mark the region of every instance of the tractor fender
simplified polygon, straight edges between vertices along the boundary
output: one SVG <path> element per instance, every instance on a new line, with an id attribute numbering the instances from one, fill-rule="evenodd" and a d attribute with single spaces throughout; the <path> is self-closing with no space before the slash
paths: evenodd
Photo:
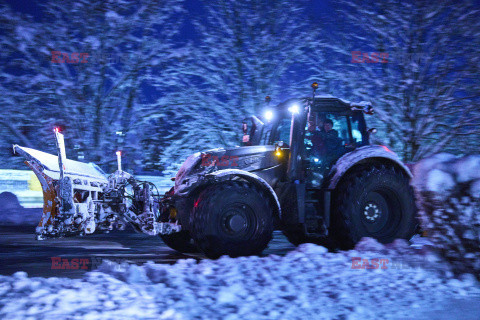
<path id="1" fill-rule="evenodd" d="M 369 145 L 357 149 L 344 155 L 337 160 L 331 171 L 327 189 L 332 190 L 335 188 L 343 176 L 351 169 L 358 164 L 362 163 L 363 164 L 372 161 L 393 165 L 400 169 L 412 179 L 412 174 L 408 167 L 402 162 L 398 155 L 387 147 L 382 145 Z"/>
<path id="2" fill-rule="evenodd" d="M 275 206 L 275 212 L 278 218 L 281 218 L 281 208 L 280 203 L 278 197 L 273 189 L 264 179 L 257 175 L 253 173 L 246 171 L 238 169 L 226 169 L 224 170 L 220 170 L 207 174 L 206 177 L 218 181 L 222 181 L 231 179 L 235 177 L 239 177 L 245 179 L 245 180 L 254 184 L 266 192 L 273 205 Z"/>

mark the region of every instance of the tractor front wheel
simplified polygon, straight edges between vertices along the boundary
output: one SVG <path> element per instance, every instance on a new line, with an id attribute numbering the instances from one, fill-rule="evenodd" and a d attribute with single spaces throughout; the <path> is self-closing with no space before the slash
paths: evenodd
<path id="1" fill-rule="evenodd" d="M 229 181 L 218 183 L 208 187 L 195 199 L 190 223 L 193 237 L 199 248 L 210 258 L 217 258 L 224 254 L 232 257 L 254 255 L 260 254 L 267 246 L 272 237 L 273 229 L 273 210 L 269 200 L 263 191 L 247 183 L 239 181 Z"/>

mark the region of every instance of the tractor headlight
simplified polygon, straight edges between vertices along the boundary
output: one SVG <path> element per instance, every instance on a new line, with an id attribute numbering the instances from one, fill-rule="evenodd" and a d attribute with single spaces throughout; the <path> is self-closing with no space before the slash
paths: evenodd
<path id="1" fill-rule="evenodd" d="M 272 120 L 274 115 L 272 111 L 271 110 L 267 110 L 266 112 L 265 110 L 264 117 L 267 121 L 271 121 Z"/>
<path id="2" fill-rule="evenodd" d="M 299 106 L 296 104 L 292 105 L 292 106 L 288 108 L 288 112 L 289 111 L 293 114 L 298 114 L 299 112 Z"/>

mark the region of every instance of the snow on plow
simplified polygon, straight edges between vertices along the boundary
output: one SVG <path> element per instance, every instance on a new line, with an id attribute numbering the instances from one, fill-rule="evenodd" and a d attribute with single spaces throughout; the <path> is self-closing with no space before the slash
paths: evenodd
<path id="1" fill-rule="evenodd" d="M 25 157 L 25 163 L 37 176 L 42 186 L 43 192 L 43 212 L 42 217 L 36 229 L 37 240 L 52 238 L 90 234 L 96 231 L 107 231 L 115 229 L 124 229 L 128 222 L 136 231 L 152 235 L 161 234 L 168 234 L 179 231 L 181 227 L 177 223 L 169 222 L 169 214 L 170 210 L 168 195 L 161 199 L 155 185 L 149 182 L 139 181 L 126 172 L 121 170 L 120 154 L 118 154 L 118 170 L 114 173 L 107 177 L 93 165 L 67 159 L 63 142 L 63 135 L 55 130 L 58 152 L 58 156 L 33 149 L 15 145 L 13 147 L 15 153 Z"/>

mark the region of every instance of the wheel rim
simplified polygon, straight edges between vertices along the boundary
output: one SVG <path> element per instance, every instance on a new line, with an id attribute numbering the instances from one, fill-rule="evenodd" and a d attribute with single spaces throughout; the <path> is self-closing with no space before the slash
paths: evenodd
<path id="1" fill-rule="evenodd" d="M 254 232 L 256 225 L 256 221 L 254 212 L 252 208 L 248 205 L 244 203 L 233 203 L 223 210 L 220 219 L 220 228 L 223 234 L 230 239 L 243 240 L 249 239 Z"/>
<path id="2" fill-rule="evenodd" d="M 373 190 L 368 193 L 362 206 L 361 217 L 362 222 L 369 236 L 376 236 L 381 238 L 390 236 L 398 224 L 401 218 L 401 207 L 400 202 L 394 191 L 390 190 Z"/>

